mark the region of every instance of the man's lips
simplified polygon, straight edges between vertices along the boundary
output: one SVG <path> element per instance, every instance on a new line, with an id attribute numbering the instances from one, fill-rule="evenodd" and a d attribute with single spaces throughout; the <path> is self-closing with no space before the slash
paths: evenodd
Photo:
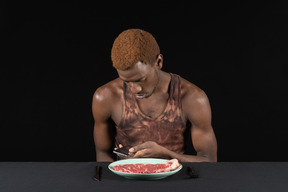
<path id="1" fill-rule="evenodd" d="M 145 96 L 145 94 L 137 94 L 134 96 L 138 99 L 143 99 Z"/>

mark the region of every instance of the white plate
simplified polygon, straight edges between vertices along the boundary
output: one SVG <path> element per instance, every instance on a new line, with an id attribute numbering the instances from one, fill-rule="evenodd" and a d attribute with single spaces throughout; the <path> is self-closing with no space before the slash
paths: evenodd
<path id="1" fill-rule="evenodd" d="M 130 179 L 139 179 L 152 180 L 161 179 L 172 175 L 176 173 L 182 169 L 182 165 L 180 163 L 180 166 L 175 170 L 167 172 L 153 173 L 128 173 L 116 171 L 113 168 L 113 166 L 120 164 L 127 164 L 144 163 L 148 163 L 155 164 L 167 161 L 167 159 L 149 158 L 132 158 L 134 159 L 129 159 L 119 160 L 109 164 L 108 167 L 112 172 L 116 174 L 124 177 Z"/>

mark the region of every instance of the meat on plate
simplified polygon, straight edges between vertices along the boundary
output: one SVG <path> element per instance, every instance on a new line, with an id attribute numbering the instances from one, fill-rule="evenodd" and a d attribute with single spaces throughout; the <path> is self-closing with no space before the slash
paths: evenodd
<path id="1" fill-rule="evenodd" d="M 177 159 L 170 159 L 172 160 L 167 160 L 167 161 L 155 164 L 147 163 L 142 163 L 124 164 L 120 164 L 113 166 L 113 169 L 116 171 L 130 173 L 156 173 L 167 172 L 172 171 L 178 168 L 180 165 Z"/>

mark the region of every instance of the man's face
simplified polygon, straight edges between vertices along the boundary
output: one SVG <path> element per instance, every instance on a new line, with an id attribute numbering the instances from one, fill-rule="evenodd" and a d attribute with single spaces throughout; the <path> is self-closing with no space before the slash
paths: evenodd
<path id="1" fill-rule="evenodd" d="M 126 84 L 130 89 L 137 99 L 142 99 L 147 98 L 153 94 L 156 88 L 159 81 L 159 70 L 160 70 L 157 66 L 157 65 L 146 64 L 141 62 L 137 62 L 133 67 L 127 70 L 121 71 L 123 70 L 117 70 L 119 76 Z"/>

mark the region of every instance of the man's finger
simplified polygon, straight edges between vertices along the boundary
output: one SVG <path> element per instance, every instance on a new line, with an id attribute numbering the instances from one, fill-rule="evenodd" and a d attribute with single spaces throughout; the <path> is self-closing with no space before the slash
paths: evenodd
<path id="1" fill-rule="evenodd" d="M 147 148 L 147 144 L 145 141 L 145 143 L 135 146 L 129 149 L 129 152 L 134 153 Z"/>
<path id="2" fill-rule="evenodd" d="M 116 150 L 119 148 L 122 148 L 123 147 L 122 144 L 119 144 L 117 148 L 117 146 L 113 149 Z"/>
<path id="3" fill-rule="evenodd" d="M 137 158 L 146 157 L 147 153 L 147 150 L 145 149 L 141 150 L 140 150 L 136 152 L 133 156 L 133 158 Z"/>

